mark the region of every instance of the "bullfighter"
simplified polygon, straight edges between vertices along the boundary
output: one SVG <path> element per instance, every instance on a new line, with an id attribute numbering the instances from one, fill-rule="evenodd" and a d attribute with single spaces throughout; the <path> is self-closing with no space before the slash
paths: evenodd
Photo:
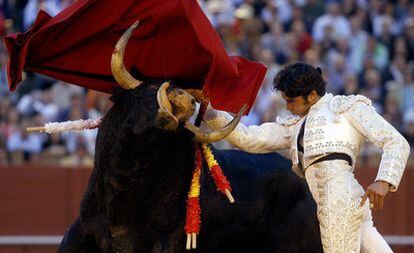
<path id="1" fill-rule="evenodd" d="M 266 153 L 289 148 L 294 171 L 306 180 L 316 203 L 324 253 L 393 252 L 373 225 L 371 210 L 383 209 L 384 198 L 387 193 L 397 191 L 410 151 L 409 144 L 398 131 L 376 112 L 369 99 L 361 95 L 335 96 L 326 91 L 321 69 L 302 63 L 294 63 L 285 67 L 275 76 L 273 84 L 287 104 L 287 109 L 293 114 L 286 117 L 277 117 L 276 122 L 265 123 L 261 125 L 247 127 L 241 123 L 226 139 L 237 148 L 252 153 Z M 365 192 L 354 176 L 353 172 L 360 147 L 367 138 L 383 151 L 381 162 L 376 179 Z M 226 124 L 231 118 L 228 113 L 210 108 L 205 115 L 204 120 L 211 128 L 219 128 Z"/>

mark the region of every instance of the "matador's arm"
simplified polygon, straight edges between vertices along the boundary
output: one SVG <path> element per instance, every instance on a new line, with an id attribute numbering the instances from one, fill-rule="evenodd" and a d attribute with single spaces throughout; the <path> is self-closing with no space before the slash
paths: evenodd
<path id="1" fill-rule="evenodd" d="M 239 123 L 235 130 L 230 134 L 226 138 L 232 145 L 244 151 L 252 153 L 266 153 L 273 152 L 277 150 L 286 149 L 290 147 L 291 126 L 285 125 L 275 122 L 269 122 L 256 126 L 250 126 L 248 127 L 241 123 Z M 204 115 L 204 122 L 213 129 L 219 129 L 231 121 L 232 117 L 227 112 L 219 111 L 209 108 Z"/>
<path id="2" fill-rule="evenodd" d="M 408 158 L 410 151 L 410 147 L 406 139 L 389 123 L 375 111 L 369 100 L 362 96 L 360 96 L 360 101 L 355 102 L 348 110 L 344 112 L 350 123 L 370 141 L 383 150 L 382 158 L 377 176 L 375 181 L 384 181 L 390 183 L 390 191 L 395 191 L 397 190 L 403 174 Z"/>

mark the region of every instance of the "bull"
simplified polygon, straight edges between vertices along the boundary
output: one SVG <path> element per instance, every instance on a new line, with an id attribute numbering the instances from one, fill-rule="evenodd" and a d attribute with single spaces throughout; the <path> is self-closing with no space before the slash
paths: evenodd
<path id="1" fill-rule="evenodd" d="M 103 119 L 97 136 L 94 168 L 81 204 L 80 215 L 67 231 L 58 250 L 63 253 L 102 252 L 130 253 L 135 252 L 185 252 L 185 231 L 186 201 L 194 167 L 195 146 L 198 142 L 210 143 L 223 138 L 232 131 L 240 119 L 242 111 L 222 130 L 206 134 L 188 121 L 195 110 L 196 101 L 193 96 L 173 83 L 164 83 L 159 80 L 138 81 L 124 68 L 123 59 L 125 47 L 133 26 L 120 39 L 113 54 L 111 66 L 115 78 L 122 88 L 116 88 L 112 97 L 113 105 Z M 232 205 L 216 190 L 211 178 L 206 173 L 201 173 L 201 192 L 202 226 L 199 237 L 197 252 L 260 252 L 309 253 L 322 252 L 315 204 L 304 182 L 290 171 L 290 161 L 277 154 L 249 154 L 235 150 L 217 150 L 212 147 L 213 152 L 232 185 L 236 202 Z"/>

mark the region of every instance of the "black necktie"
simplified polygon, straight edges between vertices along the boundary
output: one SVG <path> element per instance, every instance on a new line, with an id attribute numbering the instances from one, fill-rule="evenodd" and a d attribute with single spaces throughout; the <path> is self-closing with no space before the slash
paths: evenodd
<path id="1" fill-rule="evenodd" d="M 298 151 L 302 152 L 303 154 L 304 152 L 304 148 L 301 144 L 304 134 L 304 126 L 305 128 L 306 119 L 305 119 L 301 127 L 298 137 L 297 141 L 297 145 Z"/>

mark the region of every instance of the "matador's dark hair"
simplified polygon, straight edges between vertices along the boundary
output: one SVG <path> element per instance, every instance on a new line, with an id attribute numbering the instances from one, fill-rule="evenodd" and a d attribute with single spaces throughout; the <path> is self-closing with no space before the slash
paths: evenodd
<path id="1" fill-rule="evenodd" d="M 290 97 L 294 97 L 303 96 L 305 99 L 314 89 L 319 96 L 323 96 L 326 91 L 326 84 L 322 76 L 322 70 L 318 67 L 314 67 L 308 64 L 304 63 L 298 62 L 286 66 L 279 71 L 274 78 L 273 83 L 273 87 L 278 90 L 284 92 L 286 96 Z"/>

